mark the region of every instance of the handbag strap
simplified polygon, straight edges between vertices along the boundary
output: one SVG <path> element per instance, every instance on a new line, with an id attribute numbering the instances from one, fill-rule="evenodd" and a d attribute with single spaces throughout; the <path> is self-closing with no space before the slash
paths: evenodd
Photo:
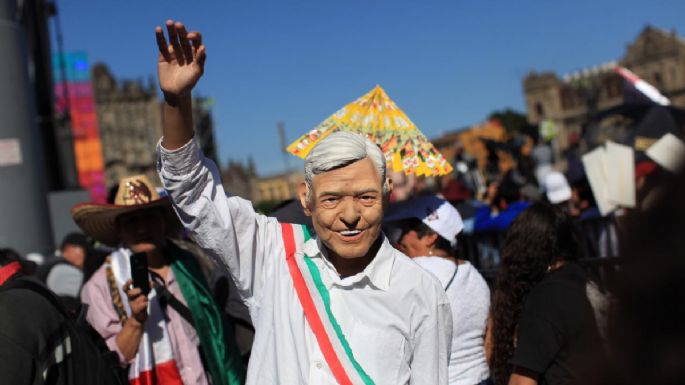
<path id="1" fill-rule="evenodd" d="M 152 277 L 153 285 L 157 294 L 159 297 L 160 306 L 165 309 L 167 305 L 171 307 L 195 329 L 196 327 L 193 316 L 189 308 L 185 305 L 169 291 L 162 277 L 158 274 L 150 270 L 150 274 Z"/>
<path id="2" fill-rule="evenodd" d="M 444 289 L 446 292 L 451 285 L 453 281 L 456 276 L 458 269 L 458 264 L 455 264 L 455 269 L 453 274 L 451 278 Z"/>

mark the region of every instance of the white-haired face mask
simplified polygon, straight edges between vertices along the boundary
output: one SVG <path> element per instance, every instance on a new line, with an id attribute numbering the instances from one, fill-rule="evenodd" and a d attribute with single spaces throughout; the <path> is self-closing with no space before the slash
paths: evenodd
<path id="1" fill-rule="evenodd" d="M 340 257 L 348 259 L 364 257 L 380 234 L 384 207 L 384 200 L 382 184 L 376 168 L 368 157 L 343 167 L 328 171 L 314 176 L 312 180 L 312 187 L 311 196 L 307 198 L 306 189 L 302 188 L 300 192 L 300 199 L 307 215 L 311 215 L 314 228 L 318 237 L 331 252 Z"/>

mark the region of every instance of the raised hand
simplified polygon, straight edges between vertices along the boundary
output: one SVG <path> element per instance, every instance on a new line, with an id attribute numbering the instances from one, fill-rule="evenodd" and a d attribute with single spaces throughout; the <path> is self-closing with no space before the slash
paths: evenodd
<path id="1" fill-rule="evenodd" d="M 162 27 L 156 26 L 156 39 L 159 50 L 158 67 L 158 76 L 161 89 L 167 101 L 175 101 L 184 96 L 188 96 L 203 73 L 206 56 L 205 47 L 202 43 L 202 35 L 198 32 L 187 32 L 182 22 L 175 22 L 167 19 L 166 26 L 170 40 L 166 40 Z"/>

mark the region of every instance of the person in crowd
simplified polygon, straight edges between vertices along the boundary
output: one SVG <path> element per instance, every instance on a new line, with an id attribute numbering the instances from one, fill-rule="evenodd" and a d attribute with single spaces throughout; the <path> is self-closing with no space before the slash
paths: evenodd
<path id="1" fill-rule="evenodd" d="M 80 305 L 80 292 L 83 282 L 83 269 L 91 247 L 90 243 L 84 234 L 74 232 L 66 235 L 62 241 L 57 255 L 49 260 L 39 268 L 37 274 L 38 278 L 44 282 L 48 288 L 60 296 L 70 310 L 71 311 L 77 311 Z"/>
<path id="2" fill-rule="evenodd" d="M 588 292 L 593 292 L 596 287 L 582 268 L 576 262 L 578 255 L 578 244 L 572 223 L 566 215 L 559 209 L 544 203 L 536 203 L 520 214 L 507 232 L 502 252 L 502 263 L 497 276 L 492 308 L 492 341 L 491 370 L 495 384 L 559 384 L 582 383 L 590 363 L 586 361 L 599 350 L 600 335 L 595 316 L 595 308 L 588 297 Z"/>
<path id="3" fill-rule="evenodd" d="M 435 196 L 424 196 L 398 206 L 397 212 L 391 209 L 384 220 L 399 220 L 401 231 L 397 244 L 398 248 L 420 266 L 435 275 L 440 281 L 449 298 L 453 317 L 453 333 L 449 369 L 449 385 L 466 385 L 487 384 L 489 380 L 489 371 L 485 356 L 484 339 L 490 304 L 490 291 L 487 284 L 479 272 L 467 261 L 455 257 L 455 250 L 457 243 L 457 236 L 464 226 L 459 213 L 450 203 Z"/>
<path id="4" fill-rule="evenodd" d="M 121 179 L 114 204 L 83 203 L 73 207 L 72 212 L 75 221 L 87 235 L 100 242 L 117 248 L 84 286 L 81 295 L 82 302 L 88 306 L 87 320 L 102 336 L 111 350 L 117 353 L 122 366 L 129 366 L 128 376 L 131 383 L 232 385 L 244 383 L 244 368 L 235 342 L 232 326 L 221 315 L 195 255 L 176 244 L 169 237 L 178 230 L 179 225 L 168 198 L 160 198 L 151 182 L 143 175 Z M 143 253 L 146 257 L 153 289 L 148 296 L 138 287 L 133 287 L 130 260 L 132 253 Z"/>
<path id="5" fill-rule="evenodd" d="M 553 166 L 554 158 L 552 146 L 541 137 L 539 135 L 535 140 L 536 143 L 531 152 L 531 157 L 535 166 L 535 170 L 534 172 L 539 186 L 543 185 L 545 175 L 553 170 Z"/>
<path id="6" fill-rule="evenodd" d="M 251 203 L 241 198 L 225 194 L 216 165 L 202 154 L 193 135 L 191 91 L 203 73 L 206 49 L 198 32 L 187 32 L 182 23 L 167 21 L 168 42 L 161 27 L 156 30 L 159 49 L 158 75 L 164 98 L 164 135 L 158 147 L 158 172 L 181 221 L 190 234 L 218 265 L 229 271 L 250 311 L 256 331 L 247 377 L 247 384 L 343 383 L 406 384 L 446 384 L 452 325 L 449 301 L 438 280 L 391 246 L 381 231 L 381 222 L 392 184 L 386 177 L 385 158 L 377 146 L 361 135 L 344 132 L 333 133 L 320 141 L 305 158 L 305 182 L 299 186 L 298 196 L 306 214 L 311 217 L 315 235 L 305 227 L 282 223 L 256 213 Z"/>
<path id="7" fill-rule="evenodd" d="M 572 197 L 572 190 L 564 174 L 558 171 L 551 171 L 546 174 L 543 180 L 543 189 L 548 202 L 553 205 L 557 205 L 564 211 L 570 211 L 570 201 Z"/>
<path id="8" fill-rule="evenodd" d="M 18 280 L 31 280 L 37 285 L 41 285 L 38 281 L 25 275 L 22 266 L 22 262 L 17 253 L 10 249 L 1 249 L 0 254 L 0 315 L 0 371 L 3 384 L 44 384 L 65 385 L 70 384 L 66 375 L 66 365 L 62 362 L 50 363 L 50 352 L 54 358 L 54 348 L 63 347 L 60 340 L 53 338 L 61 334 L 64 317 L 45 297 L 31 290 L 19 289 L 8 289 Z"/>
<path id="9" fill-rule="evenodd" d="M 685 174 L 681 172 L 661 184 L 662 195 L 647 208 L 636 211 L 627 224 L 625 242 L 621 249 L 625 251 L 624 259 L 612 291 L 615 303 L 609 314 L 609 346 L 611 365 L 596 364 L 593 369 L 604 377 L 585 382 L 588 384 L 617 385 L 636 385 L 640 384 L 661 385 L 685 384 L 685 365 L 681 364 L 685 351 L 685 279 L 685 238 L 682 233 L 685 228 Z"/>
<path id="10" fill-rule="evenodd" d="M 474 232 L 501 232 L 507 229 L 518 215 L 529 206 L 529 203 L 521 199 L 520 186 L 512 180 L 508 178 L 501 181 L 492 181 L 488 188 L 488 195 L 485 201 L 486 205 L 481 206 L 477 210 L 474 219 Z"/>

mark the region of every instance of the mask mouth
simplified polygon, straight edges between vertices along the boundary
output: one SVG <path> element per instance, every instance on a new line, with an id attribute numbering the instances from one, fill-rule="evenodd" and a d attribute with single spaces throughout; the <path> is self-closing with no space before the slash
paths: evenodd
<path id="1" fill-rule="evenodd" d="M 362 237 L 364 233 L 364 230 L 354 229 L 352 230 L 346 230 L 338 231 L 338 234 L 340 234 L 340 238 L 345 242 L 355 242 L 359 241 Z"/>
<path id="2" fill-rule="evenodd" d="M 362 230 L 356 229 L 352 230 L 345 230 L 339 231 L 340 234 L 344 236 L 354 236 L 359 234 L 363 231 Z"/>

